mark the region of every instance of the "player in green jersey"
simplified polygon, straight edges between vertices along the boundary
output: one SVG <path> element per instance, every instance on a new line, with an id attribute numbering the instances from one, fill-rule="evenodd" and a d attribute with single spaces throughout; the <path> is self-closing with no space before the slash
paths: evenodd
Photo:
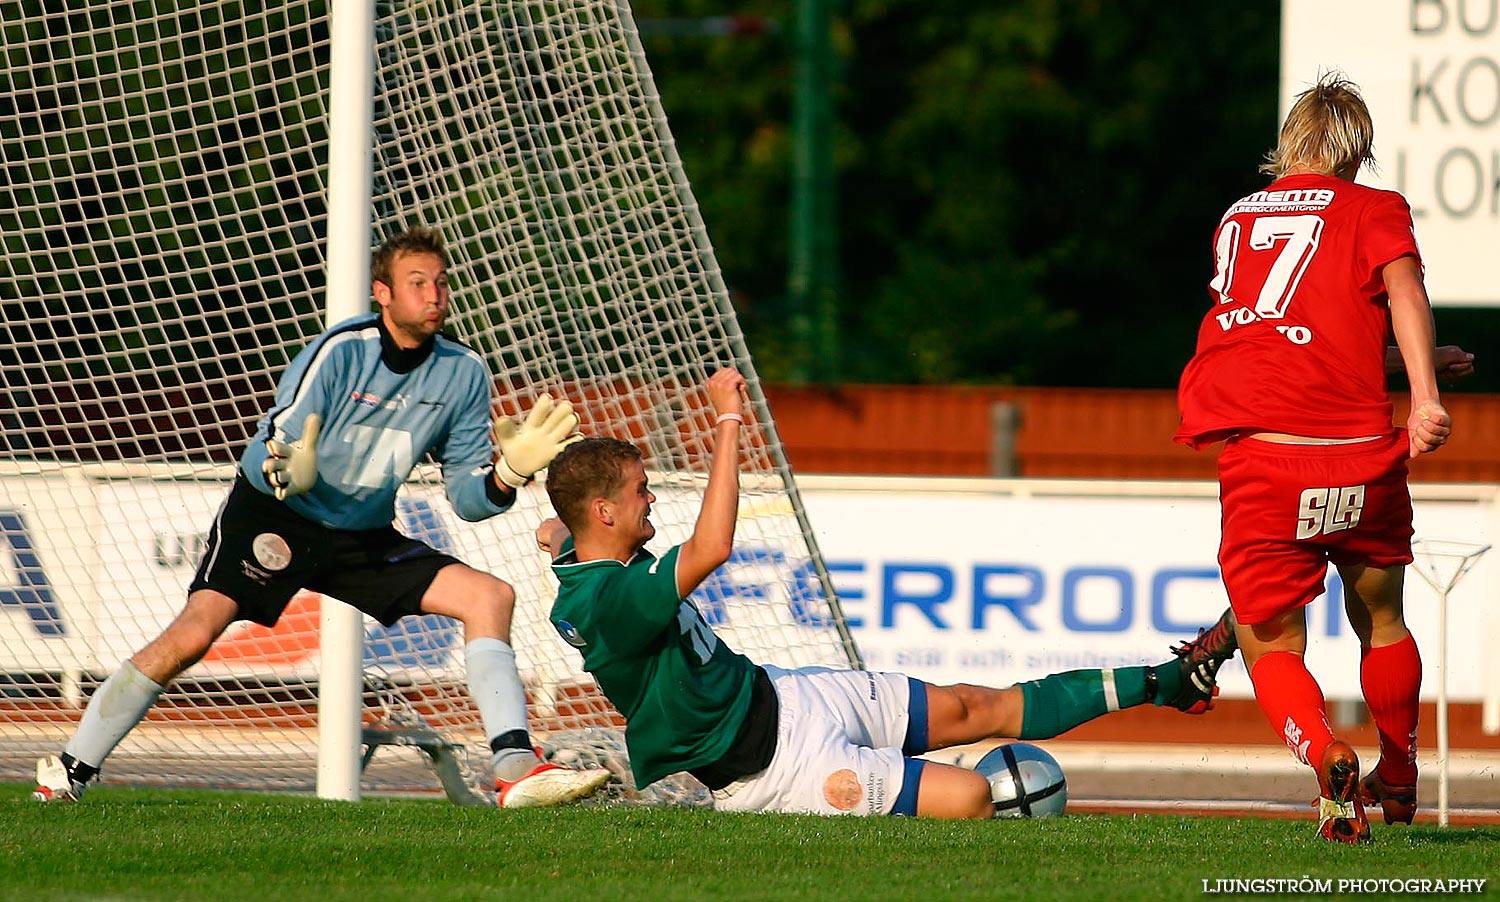
<path id="1" fill-rule="evenodd" d="M 564 449 L 551 463 L 546 487 L 557 515 L 536 530 L 538 545 L 551 555 L 561 589 L 550 619 L 624 718 L 631 769 L 640 788 L 675 772 L 688 771 L 714 792 L 716 806 L 724 810 L 866 815 L 895 814 L 957 818 L 993 816 L 989 783 L 975 771 L 916 758 L 923 752 L 993 737 L 1050 738 L 1108 711 L 1149 703 L 1201 714 L 1211 707 L 1218 667 L 1236 651 L 1231 615 L 1175 650 L 1176 657 L 1162 665 L 1069 671 L 1004 689 L 968 685 L 934 686 L 901 674 L 758 665 L 721 642 L 687 596 L 731 556 L 739 499 L 738 448 L 745 415 L 745 380 L 735 369 L 722 369 L 709 378 L 706 389 L 717 413 L 714 452 L 707 488 L 693 532 L 686 541 L 657 558 L 644 548 L 656 533 L 649 517 L 654 500 L 640 451 L 626 441 L 591 437 Z"/>

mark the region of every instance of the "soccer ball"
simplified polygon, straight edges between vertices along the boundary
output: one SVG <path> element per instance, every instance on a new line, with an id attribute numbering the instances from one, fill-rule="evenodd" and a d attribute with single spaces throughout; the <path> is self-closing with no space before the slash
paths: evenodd
<path id="1" fill-rule="evenodd" d="M 996 817 L 1050 817 L 1064 814 L 1067 798 L 1066 778 L 1056 759 L 1042 748 L 1023 742 L 1014 742 L 996 748 L 984 755 L 975 766 L 975 770 L 986 777 L 990 784 Z"/>

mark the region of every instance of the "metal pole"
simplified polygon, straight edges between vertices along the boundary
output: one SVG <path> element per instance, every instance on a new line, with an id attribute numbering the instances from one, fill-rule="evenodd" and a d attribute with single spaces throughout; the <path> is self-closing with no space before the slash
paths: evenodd
<path id="1" fill-rule="evenodd" d="M 1482 555 L 1490 549 L 1490 545 L 1464 541 L 1419 539 L 1413 542 L 1413 568 L 1438 594 L 1438 690 L 1436 724 L 1439 777 L 1438 817 L 1440 827 L 1449 826 L 1449 732 L 1447 702 L 1448 597 L 1451 591 Z M 1441 567 L 1440 562 L 1449 562 Z"/>
<path id="2" fill-rule="evenodd" d="M 797 0 L 794 33 L 793 159 L 788 285 L 792 328 L 795 339 L 793 381 L 832 381 L 839 374 L 838 275 L 836 229 L 837 188 L 834 176 L 832 99 L 833 57 L 831 42 L 831 0 Z"/>
<path id="3" fill-rule="evenodd" d="M 333 0 L 330 10 L 331 50 L 329 184 L 325 320 L 329 326 L 369 309 L 368 275 L 370 254 L 373 123 L 374 0 Z M 324 596 L 321 610 L 317 795 L 322 798 L 355 801 L 360 800 L 363 624 L 361 613 L 344 603 Z"/>
<path id="4" fill-rule="evenodd" d="M 1448 602 L 1448 590 L 1439 592 L 1438 627 L 1439 633 L 1438 664 L 1438 696 L 1436 718 L 1437 748 L 1439 767 L 1439 796 L 1438 803 L 1439 825 L 1445 827 L 1449 825 L 1449 804 L 1450 796 L 1448 696 L 1447 690 Z"/>
<path id="5" fill-rule="evenodd" d="M 732 313 L 728 292 L 717 265 L 704 265 L 703 271 L 711 287 L 715 304 L 723 311 L 734 360 L 748 381 L 757 421 L 765 432 L 767 445 L 777 473 L 783 484 L 805 542 L 847 662 L 852 669 L 863 669 L 863 660 L 843 612 L 796 484 L 785 452 L 747 346 Z M 684 201 L 683 206 L 692 228 L 696 246 L 706 254 L 711 247 L 692 189 L 673 144 L 667 141 L 662 147 L 674 184 Z M 653 86 L 646 96 L 657 122 L 665 123 L 665 115 Z M 642 62 L 641 71 L 648 72 L 639 41 L 628 28 L 625 33 L 633 55 Z M 631 22 L 628 0 L 619 0 L 618 5 L 622 21 Z"/>

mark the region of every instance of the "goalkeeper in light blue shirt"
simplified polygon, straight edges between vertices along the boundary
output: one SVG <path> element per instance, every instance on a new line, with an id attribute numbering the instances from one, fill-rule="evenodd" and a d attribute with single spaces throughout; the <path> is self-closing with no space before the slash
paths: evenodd
<path id="1" fill-rule="evenodd" d="M 77 801 L 116 745 L 136 726 L 169 683 L 204 655 L 216 638 L 238 619 L 273 626 L 297 591 L 305 589 L 335 596 L 389 626 L 407 615 L 440 614 L 463 622 L 468 686 L 489 740 L 499 806 L 520 807 L 556 804 L 587 795 L 610 778 L 606 769 L 572 770 L 539 760 L 527 728 L 525 695 L 509 640 L 515 593 L 507 583 L 400 533 L 393 526 L 396 494 L 418 462 L 430 455 L 441 468 L 447 496 L 460 517 L 474 522 L 504 512 L 514 503 L 517 491 L 579 435 L 571 404 L 541 394 L 522 425 L 505 416 L 492 425 L 492 376 L 479 354 L 441 332 L 449 310 L 446 251 L 436 231 L 414 227 L 383 244 L 373 256 L 372 290 L 380 309 L 332 327 L 299 353 L 282 375 L 273 404 L 242 456 L 236 480 L 214 522 L 184 609 L 163 633 L 121 666 L 93 695 L 77 730 L 60 755 L 39 760 L 36 800 Z"/>

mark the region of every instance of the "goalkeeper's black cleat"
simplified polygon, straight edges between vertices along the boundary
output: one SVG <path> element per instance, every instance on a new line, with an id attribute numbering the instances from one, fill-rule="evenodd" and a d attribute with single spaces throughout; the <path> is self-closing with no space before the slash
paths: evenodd
<path id="1" fill-rule="evenodd" d="M 1182 679 L 1182 687 L 1176 696 L 1165 703 L 1188 714 L 1204 714 L 1213 707 L 1213 700 L 1220 693 L 1215 678 L 1222 664 L 1233 656 L 1238 647 L 1235 631 L 1236 622 L 1232 609 L 1226 609 L 1217 622 L 1207 630 L 1200 630 L 1196 639 L 1186 641 L 1170 649 L 1177 657 Z"/>

